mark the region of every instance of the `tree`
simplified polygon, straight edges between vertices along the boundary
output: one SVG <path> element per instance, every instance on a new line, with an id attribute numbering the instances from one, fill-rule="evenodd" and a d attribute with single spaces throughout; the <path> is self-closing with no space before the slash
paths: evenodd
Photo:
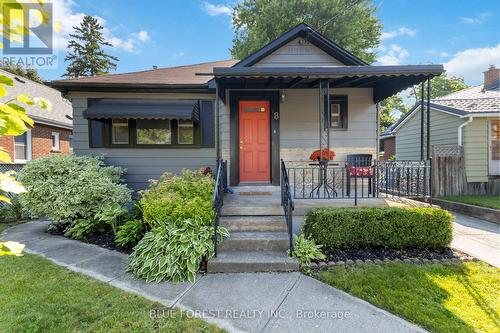
<path id="1" fill-rule="evenodd" d="M 117 57 L 106 54 L 103 48 L 105 45 L 110 47 L 113 45 L 106 41 L 102 33 L 103 28 L 99 23 L 97 19 L 87 15 L 79 26 L 73 27 L 76 33 L 70 34 L 71 39 L 67 46 L 71 50 L 64 60 L 71 63 L 67 66 L 66 73 L 62 76 L 72 78 L 86 76 L 91 76 L 107 74 L 112 70 L 116 69 L 116 65 Z"/>
<path id="2" fill-rule="evenodd" d="M 18 65 L 11 62 L 7 63 L 4 63 L 0 65 L 0 69 L 4 70 L 15 75 L 23 77 L 33 81 L 36 82 L 43 84 L 43 80 L 36 69 L 29 67 L 25 69 L 23 66 Z"/>
<path id="3" fill-rule="evenodd" d="M 405 104 L 401 95 L 397 94 L 387 98 L 381 102 L 380 101 L 379 108 L 379 118 L 380 130 L 383 131 L 389 128 L 392 124 L 396 122 L 397 119 L 395 115 L 395 111 L 405 115 L 409 110 L 408 106 Z"/>
<path id="4" fill-rule="evenodd" d="M 247 0 L 235 6 L 233 14 L 233 27 L 235 31 L 231 53 L 234 58 L 242 59 L 278 37 L 299 23 L 304 22 L 370 64 L 375 61 L 376 55 L 373 50 L 379 43 L 382 26 L 375 15 L 378 8 L 372 5 L 371 0 Z"/>
<path id="5" fill-rule="evenodd" d="M 464 82 L 464 79 L 460 77 L 448 76 L 445 72 L 442 75 L 431 78 L 431 99 L 444 96 L 456 91 L 464 89 L 468 87 Z M 415 97 L 416 101 L 421 100 L 421 85 L 417 85 L 413 87 L 413 90 L 410 95 Z M 427 96 L 427 87 L 425 87 L 425 96 Z"/>

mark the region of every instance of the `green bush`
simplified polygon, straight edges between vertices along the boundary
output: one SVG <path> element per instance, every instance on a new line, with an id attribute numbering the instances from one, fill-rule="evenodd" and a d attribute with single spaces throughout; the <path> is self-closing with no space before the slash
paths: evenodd
<path id="1" fill-rule="evenodd" d="M 148 190 L 143 191 L 141 194 L 140 204 L 142 208 L 144 222 L 148 225 L 150 229 L 179 221 L 182 223 L 187 219 L 195 219 L 205 226 L 213 226 L 215 214 L 212 205 L 212 195 L 215 184 L 212 175 L 204 175 L 202 171 L 194 172 L 185 169 L 180 176 L 175 176 L 171 174 L 166 174 L 161 177 L 159 181 L 153 182 Z"/>
<path id="2" fill-rule="evenodd" d="M 325 255 L 321 251 L 321 245 L 316 245 L 316 243 L 312 240 L 305 238 L 303 234 L 298 235 L 293 235 L 294 249 L 292 254 L 298 260 L 301 265 L 305 266 L 309 265 L 312 261 L 325 260 Z"/>
<path id="3" fill-rule="evenodd" d="M 310 211 L 305 218 L 303 230 L 306 236 L 327 248 L 363 247 L 367 246 L 399 248 L 409 247 L 428 248 L 447 247 L 452 239 L 452 215 L 444 210 L 436 208 L 318 208 Z"/>
<path id="4" fill-rule="evenodd" d="M 166 280 L 174 282 L 188 281 L 194 282 L 200 263 L 203 259 L 213 256 L 214 251 L 213 244 L 213 237 L 214 233 L 213 226 L 203 226 L 201 222 L 193 219 L 188 219 L 176 224 L 167 224 L 152 231 L 147 233 L 137 245 L 129 259 L 127 270 L 131 272 L 138 278 L 144 278 L 148 283 L 153 281 L 160 282 Z M 227 230 L 220 228 L 218 233 L 220 241 L 228 235 Z"/>
<path id="5" fill-rule="evenodd" d="M 142 239 L 146 232 L 146 230 L 142 220 L 137 219 L 133 219 L 128 221 L 124 224 L 118 227 L 118 232 L 116 233 L 115 242 L 118 246 L 123 247 L 133 247 L 138 244 L 138 242 Z"/>
<path id="6" fill-rule="evenodd" d="M 10 194 L 9 197 L 11 201 L 9 204 L 5 203 L 0 203 L 0 223 L 19 222 L 28 220 L 31 217 L 28 210 L 26 208 L 21 202 L 19 198 L 19 195 L 15 194 Z"/>
<path id="7" fill-rule="evenodd" d="M 28 191 L 21 195 L 22 202 L 34 215 L 47 217 L 59 224 L 51 228 L 67 232 L 72 237 L 82 237 L 86 234 L 101 230 L 104 223 L 97 218 L 110 206 L 125 207 L 131 200 L 131 191 L 121 182 L 120 177 L 123 172 L 122 168 L 111 166 L 105 166 L 101 157 L 78 156 L 68 155 L 66 156 L 50 156 L 31 161 L 19 172 L 19 179 Z M 70 231 L 74 226 L 75 230 Z"/>

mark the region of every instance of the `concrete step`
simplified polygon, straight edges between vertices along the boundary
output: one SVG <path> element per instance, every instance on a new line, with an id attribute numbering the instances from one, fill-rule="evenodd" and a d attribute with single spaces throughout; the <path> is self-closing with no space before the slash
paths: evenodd
<path id="1" fill-rule="evenodd" d="M 265 205 L 259 206 L 261 205 L 225 205 L 222 207 L 221 214 L 227 216 L 274 216 L 278 216 L 284 214 L 283 208 L 278 204 L 273 204 L 271 205 Z"/>
<path id="2" fill-rule="evenodd" d="M 231 232 L 253 232 L 257 231 L 264 232 L 286 232 L 287 228 L 284 216 L 222 216 L 220 219 L 220 226 L 224 227 Z"/>
<path id="3" fill-rule="evenodd" d="M 288 257 L 287 252 L 263 251 L 242 251 L 222 252 L 221 250 L 216 258 L 211 258 L 207 264 L 207 271 L 210 273 L 220 272 L 218 273 L 235 273 L 258 272 L 272 272 L 295 271 L 299 271 L 299 264 L 295 258 Z"/>
<path id="4" fill-rule="evenodd" d="M 289 242 L 288 233 L 284 232 L 234 232 L 230 234 L 229 238 L 218 244 L 218 248 L 221 252 L 232 251 L 281 251 L 286 252 L 289 247 Z"/>

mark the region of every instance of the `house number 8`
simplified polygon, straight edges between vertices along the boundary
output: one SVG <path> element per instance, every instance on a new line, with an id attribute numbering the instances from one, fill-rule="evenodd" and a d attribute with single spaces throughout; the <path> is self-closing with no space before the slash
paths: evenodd
<path id="1" fill-rule="evenodd" d="M 279 118 L 279 113 L 278 112 L 274 112 L 274 117 L 273 115 L 274 119 L 274 120 L 278 120 Z"/>

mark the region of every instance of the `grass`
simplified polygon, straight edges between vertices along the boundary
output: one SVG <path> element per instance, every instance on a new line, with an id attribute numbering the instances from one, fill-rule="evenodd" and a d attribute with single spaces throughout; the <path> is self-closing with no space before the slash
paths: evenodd
<path id="1" fill-rule="evenodd" d="M 154 309 L 164 309 L 160 304 L 149 301 L 141 297 L 118 289 L 57 266 L 47 260 L 37 256 L 26 254 L 22 257 L 0 257 L 0 328 L 0 332 L 194 332 L 224 332 L 222 330 L 201 320 L 192 318 L 175 311 L 174 315 L 168 317 L 168 312 L 162 312 L 161 318 L 151 318 L 150 311 Z"/>
<path id="2" fill-rule="evenodd" d="M 440 199 L 467 204 L 480 206 L 489 208 L 500 209 L 500 197 L 497 195 L 468 195 L 464 196 L 445 196 L 440 198 Z"/>
<path id="3" fill-rule="evenodd" d="M 500 325 L 499 311 L 500 307 L 500 269 L 492 267 L 482 262 L 470 262 L 466 263 L 417 265 L 402 263 L 394 263 L 378 265 L 364 265 L 345 267 L 337 267 L 318 273 L 318 278 L 324 282 L 341 289 L 389 311 L 429 330 L 435 332 L 498 332 Z"/>

